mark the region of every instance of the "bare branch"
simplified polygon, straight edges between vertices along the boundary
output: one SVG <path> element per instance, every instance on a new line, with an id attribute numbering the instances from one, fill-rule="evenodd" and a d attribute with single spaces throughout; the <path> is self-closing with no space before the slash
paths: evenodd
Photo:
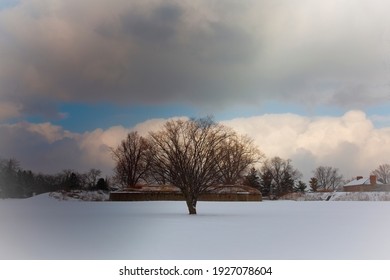
<path id="1" fill-rule="evenodd" d="M 148 156 L 148 151 L 150 147 L 149 141 L 145 138 L 141 136 L 136 132 L 132 132 L 127 135 L 126 139 L 122 141 L 116 149 L 112 149 L 112 154 L 116 164 L 114 171 L 116 181 L 123 187 L 135 186 L 140 180 L 145 178 L 146 173 L 150 166 L 150 162 Z"/>
<path id="2" fill-rule="evenodd" d="M 151 165 L 151 173 L 158 177 L 165 182 L 168 182 L 180 188 L 186 199 L 190 214 L 196 214 L 196 204 L 199 195 L 209 190 L 216 185 L 228 180 L 236 180 L 250 164 L 254 163 L 257 159 L 258 154 L 249 138 L 240 138 L 231 130 L 219 124 L 213 122 L 211 118 L 205 118 L 203 119 L 194 119 L 186 121 L 181 120 L 171 121 L 167 122 L 161 131 L 150 133 L 151 145 L 150 153 Z"/>

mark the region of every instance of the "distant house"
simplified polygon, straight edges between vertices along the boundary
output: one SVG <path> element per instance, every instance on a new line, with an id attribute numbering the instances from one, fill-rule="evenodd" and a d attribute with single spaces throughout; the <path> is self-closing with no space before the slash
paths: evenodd
<path id="1" fill-rule="evenodd" d="M 147 185 L 143 186 L 138 186 L 135 188 L 130 188 L 122 191 L 112 192 L 110 194 L 110 200 L 113 201 L 183 201 L 184 197 L 180 189 L 174 186 L 168 185 Z M 201 194 L 198 199 L 198 201 L 262 201 L 262 196 L 260 191 L 252 187 L 239 185 L 224 185 L 215 187 L 206 193 Z"/>
<path id="2" fill-rule="evenodd" d="M 357 178 L 348 183 L 343 186 L 343 190 L 347 192 L 361 192 L 380 191 L 390 191 L 390 185 L 386 185 L 377 180 L 377 178 L 375 175 L 371 175 L 368 177 L 358 176 Z"/>

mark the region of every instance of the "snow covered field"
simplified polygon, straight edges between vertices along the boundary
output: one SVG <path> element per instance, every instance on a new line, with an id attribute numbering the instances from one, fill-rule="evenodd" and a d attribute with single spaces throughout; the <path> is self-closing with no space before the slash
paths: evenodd
<path id="1" fill-rule="evenodd" d="M 0 259 L 299 259 L 390 259 L 390 202 L 348 201 L 276 201 L 254 202 L 199 202 L 198 215 L 188 216 L 185 202 L 98 202 L 60 201 L 50 198 L 47 194 L 23 200 L 0 200 Z"/>

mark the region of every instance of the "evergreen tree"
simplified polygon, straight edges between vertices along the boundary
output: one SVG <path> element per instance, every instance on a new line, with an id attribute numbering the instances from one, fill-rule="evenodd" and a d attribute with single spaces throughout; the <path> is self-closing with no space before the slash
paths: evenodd
<path id="1" fill-rule="evenodd" d="M 258 173 L 259 172 L 255 169 L 257 168 L 252 167 L 249 172 L 248 175 L 245 176 L 244 184 L 248 186 L 250 186 L 260 190 L 261 187 L 260 180 Z"/>
<path id="2" fill-rule="evenodd" d="M 107 182 L 104 178 L 100 178 L 97 182 L 96 187 L 96 189 L 106 191 L 110 188 L 108 188 L 108 184 Z"/>
<path id="3" fill-rule="evenodd" d="M 272 174 L 270 170 L 265 170 L 261 175 L 260 182 L 260 186 L 262 195 L 265 196 L 274 195 L 273 187 L 274 188 L 272 181 Z"/>
<path id="4" fill-rule="evenodd" d="M 298 182 L 294 189 L 294 192 L 301 193 L 305 193 L 307 186 L 303 181 L 298 181 Z"/>
<path id="5" fill-rule="evenodd" d="M 291 172 L 284 172 L 283 177 L 282 175 L 281 187 L 280 185 L 279 195 L 283 195 L 286 194 L 293 192 L 295 182 L 290 173 Z"/>
<path id="6" fill-rule="evenodd" d="M 312 177 L 309 182 L 310 187 L 311 191 L 316 192 L 317 192 L 319 187 L 318 182 L 318 180 L 314 177 Z"/>
<path id="7" fill-rule="evenodd" d="M 0 165 L 1 169 L 0 171 L 1 175 L 1 180 L 0 184 L 2 187 L 1 194 L 2 192 L 2 197 L 13 198 L 21 197 L 22 195 L 20 186 L 18 183 L 18 174 L 20 171 L 20 165 L 18 161 L 14 159 L 11 159 L 7 160 L 3 160 Z"/>

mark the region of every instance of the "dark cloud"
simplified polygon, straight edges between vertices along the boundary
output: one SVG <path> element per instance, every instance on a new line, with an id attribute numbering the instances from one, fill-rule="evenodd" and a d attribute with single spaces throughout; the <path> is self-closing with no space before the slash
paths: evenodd
<path id="1" fill-rule="evenodd" d="M 28 129 L 24 124 L 13 126 L 0 126 L 0 133 L 1 137 L 0 146 L 0 154 L 1 158 L 14 158 L 20 161 L 23 168 L 33 170 L 39 172 L 57 173 L 63 169 L 78 169 L 84 167 L 82 163 L 80 150 L 77 143 L 74 139 L 66 137 L 50 143 L 42 134 L 30 131 Z"/>
<path id="2" fill-rule="evenodd" d="M 204 28 L 197 27 L 196 22 L 191 22 L 189 13 L 203 12 L 190 9 L 179 2 L 164 2 L 153 4 L 122 5 L 114 1 L 113 5 L 114 15 L 110 17 L 94 18 L 94 7 L 77 12 L 85 17 L 77 19 L 66 13 L 51 14 L 47 8 L 37 17 L 35 12 L 24 13 L 32 7 L 22 6 L 2 20 L 11 23 L 11 27 L 2 31 L 1 36 L 10 35 L 10 41 L 6 49 L 11 55 L 10 63 L 12 67 L 0 69 L 8 75 L 2 78 L 3 91 L 5 95 L 20 96 L 20 101 L 25 103 L 26 110 L 33 111 L 36 106 L 29 103 L 33 98 L 26 100 L 23 96 L 52 97 L 60 101 L 103 101 L 137 103 L 151 103 L 178 101 L 202 104 L 219 103 L 232 99 L 238 100 L 237 90 L 248 84 L 248 79 L 252 74 L 246 73 L 247 63 L 251 64 L 251 58 L 256 52 L 256 46 L 250 33 L 236 23 L 223 20 L 208 20 L 202 17 Z M 23 22 L 30 25 L 29 35 L 18 30 Z M 16 37 L 21 37 L 26 43 L 17 42 Z M 108 5 L 101 3 L 96 3 L 102 9 Z M 17 87 L 17 94 L 13 94 L 13 87 Z M 208 10 L 207 5 L 201 9 Z"/>
<path id="3" fill-rule="evenodd" d="M 61 127 L 55 126 L 48 123 L 38 124 L 22 123 L 11 125 L 0 125 L 0 159 L 14 158 L 20 161 L 22 167 L 36 172 L 53 173 L 57 173 L 64 169 L 72 169 L 83 173 L 91 168 L 98 168 L 108 175 L 112 173 L 113 163 L 108 145 L 104 143 L 105 132 L 98 130 L 91 134 L 78 134 L 63 130 Z M 105 133 L 119 141 L 123 138 L 124 132 L 119 128 L 119 134 L 113 129 L 108 129 Z"/>
<path id="4" fill-rule="evenodd" d="M 136 14 L 132 11 L 126 14 L 121 16 L 121 20 L 123 31 L 131 36 L 131 38 L 136 40 L 142 44 L 163 44 L 168 41 L 174 39 L 178 28 L 180 24 L 180 20 L 182 13 L 181 7 L 171 4 L 163 4 L 153 9 L 150 15 L 140 14 Z"/>
<path id="5" fill-rule="evenodd" d="M 388 101 L 388 52 L 389 22 L 383 2 L 374 0 L 370 2 L 369 13 L 362 3 L 346 1 L 301 1 L 293 4 L 289 1 L 244 1 L 239 4 L 235 1 L 134 1 L 95 1 L 92 6 L 80 1 L 45 2 L 37 1 L 23 1 L 12 9 L 5 9 L 0 12 L 0 33 L 2 62 L 0 66 L 0 102 L 10 102 L 23 104 L 24 111 L 33 114 L 37 111 L 37 101 L 49 98 L 51 106 L 44 106 L 48 116 L 55 115 L 56 102 L 108 102 L 126 104 L 152 104 L 179 102 L 204 107 L 228 106 L 242 102 L 260 103 L 271 99 L 284 100 L 315 105 L 321 104 L 346 107 L 362 107 L 368 102 L 372 104 Z M 349 97 L 354 94 L 354 103 Z"/>
<path id="6" fill-rule="evenodd" d="M 376 104 L 383 102 L 390 102 L 390 88 L 388 85 L 378 86 L 374 86 L 370 87 L 365 84 L 356 83 L 352 85 L 346 85 L 336 91 L 329 101 L 330 104 L 342 106 L 346 108 L 364 108 Z"/>
<path id="7" fill-rule="evenodd" d="M 22 99 L 22 103 L 28 105 L 20 110 L 21 114 L 25 116 L 38 116 L 44 119 L 58 120 L 63 118 L 65 116 L 59 111 L 58 104 L 55 100 L 51 100 L 47 98 L 42 98 L 38 97 L 34 97 L 30 99 L 26 98 Z"/>

